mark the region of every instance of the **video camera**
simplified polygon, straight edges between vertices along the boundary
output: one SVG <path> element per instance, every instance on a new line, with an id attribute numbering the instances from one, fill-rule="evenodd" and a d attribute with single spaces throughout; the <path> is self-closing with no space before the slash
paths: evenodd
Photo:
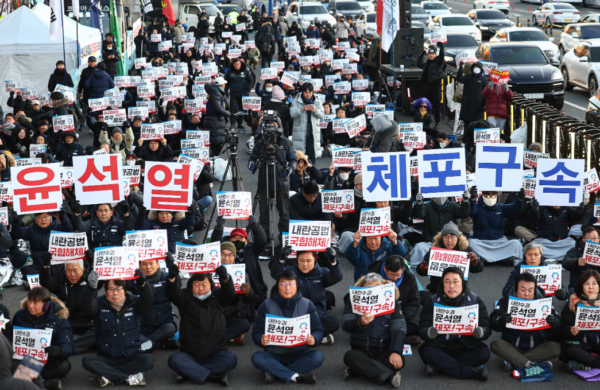
<path id="1" fill-rule="evenodd" d="M 277 143 L 277 135 L 282 131 L 279 127 L 278 122 L 279 116 L 277 112 L 273 110 L 268 110 L 263 113 L 263 134 L 264 140 L 267 145 L 271 145 Z"/>

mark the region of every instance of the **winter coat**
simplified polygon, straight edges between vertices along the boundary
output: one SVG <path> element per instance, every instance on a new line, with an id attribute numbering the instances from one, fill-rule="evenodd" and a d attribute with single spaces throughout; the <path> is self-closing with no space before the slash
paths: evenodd
<path id="1" fill-rule="evenodd" d="M 372 137 L 372 142 L 370 147 L 370 151 L 374 153 L 380 153 L 395 152 L 397 148 L 396 147 L 396 136 L 398 133 L 398 125 L 394 122 L 392 122 L 391 125 L 386 128 L 380 129 L 377 131 L 375 131 Z"/>
<path id="2" fill-rule="evenodd" d="M 524 259 L 514 266 L 504 287 L 503 286 L 502 295 L 507 298 L 511 292 L 514 296 L 514 291 L 516 279 L 521 272 L 521 267 L 527 265 Z M 545 266 L 549 265 L 543 257 L 540 262 L 539 266 Z M 545 295 L 544 291 L 540 286 L 536 286 L 541 293 Z"/>
<path id="3" fill-rule="evenodd" d="M 569 303 L 564 305 L 561 314 L 561 319 L 560 338 L 565 342 L 572 344 L 577 343 L 587 350 L 590 350 L 597 353 L 600 352 L 600 333 L 597 331 L 591 331 L 580 329 L 577 335 L 573 335 L 571 331 L 572 327 L 576 326 L 576 307 L 574 304 L 574 310 L 571 309 L 571 304 Z M 579 298 L 574 294 L 569 298 L 570 302 L 575 300 L 572 298 Z"/>
<path id="4" fill-rule="evenodd" d="M 246 63 L 241 63 L 240 69 L 238 70 L 235 69 L 233 64 L 231 64 L 228 71 L 225 76 L 227 83 L 225 87 L 225 92 L 230 94 L 235 97 L 248 96 L 251 90 L 253 85 L 252 78 L 250 74 L 251 70 L 247 69 Z"/>
<path id="5" fill-rule="evenodd" d="M 432 347 L 436 347 L 454 350 L 472 349 L 477 347 L 483 345 L 483 341 L 490 337 L 491 333 L 491 328 L 489 315 L 485 304 L 481 298 L 470 292 L 467 281 L 462 280 L 463 289 L 462 293 L 455 298 L 449 298 L 444 292 L 442 283 L 438 285 L 437 294 L 433 295 L 423 306 L 419 323 L 419 337 L 424 341 L 424 345 Z M 456 307 L 463 307 L 478 304 L 478 327 L 483 328 L 484 334 L 480 340 L 471 335 L 455 335 L 439 334 L 435 339 L 430 340 L 427 335 L 428 329 L 434 326 L 434 303 L 445 306 Z"/>
<path id="6" fill-rule="evenodd" d="M 523 206 L 524 202 L 523 200 L 510 204 L 503 204 L 497 203 L 491 207 L 487 206 L 483 201 L 483 196 L 480 196 L 477 203 L 475 200 L 469 200 L 471 209 L 470 214 L 474 224 L 473 229 L 473 237 L 482 240 L 496 240 L 504 237 L 505 217 L 518 213 Z"/>
<path id="7" fill-rule="evenodd" d="M 138 34 L 134 39 L 134 41 L 136 49 L 136 58 L 138 58 L 145 57 L 147 52 L 148 52 L 148 39 L 144 33 L 140 30 Z M 144 49 L 142 53 L 142 48 Z"/>
<path id="8" fill-rule="evenodd" d="M 297 262 L 292 266 L 285 266 L 285 262 L 275 260 L 271 267 L 271 275 L 276 281 L 279 274 L 285 270 L 291 270 L 298 276 L 297 283 L 298 288 L 304 298 L 308 299 L 315 305 L 319 318 L 326 317 L 327 306 L 326 303 L 326 288 L 335 285 L 343 279 L 341 268 L 339 261 L 334 265 L 328 265 L 327 268 L 321 267 L 316 262 L 313 269 L 309 272 L 305 274 L 298 267 Z"/>
<path id="9" fill-rule="evenodd" d="M 305 153 L 307 152 L 306 143 L 307 138 L 308 112 L 301 109 L 306 105 L 302 99 L 302 93 L 299 93 L 294 99 L 290 111 L 290 115 L 293 120 L 292 140 L 296 150 L 299 150 Z M 320 125 L 320 120 L 324 115 L 324 110 L 321 101 L 314 96 L 313 97 L 314 103 L 312 103 L 316 110 L 311 113 L 311 119 L 312 131 L 315 153 L 320 147 L 321 132 Z"/>
<path id="10" fill-rule="evenodd" d="M 167 297 L 166 288 L 168 273 L 163 271 L 159 268 L 154 275 L 146 275 L 149 283 L 147 287 L 152 290 L 154 300 L 151 308 L 142 314 L 141 325 L 141 333 L 145 336 L 150 336 L 162 326 L 168 323 L 174 323 L 173 318 L 173 311 L 170 299 Z M 143 293 L 133 279 L 128 285 L 128 289 L 132 291 L 133 295 L 139 297 Z M 178 277 L 176 282 L 180 282 Z"/>
<path id="11" fill-rule="evenodd" d="M 297 193 L 289 199 L 291 209 L 290 211 L 292 219 L 296 220 L 319 221 L 333 221 L 333 213 L 326 213 L 322 212 L 322 195 L 320 192 L 316 199 L 310 204 L 304 197 L 302 193 Z"/>
<path id="12" fill-rule="evenodd" d="M 196 182 L 196 187 L 198 191 L 199 197 L 201 199 L 206 196 L 212 196 L 212 192 L 211 183 L 215 182 L 215 177 L 212 172 L 210 165 L 204 165 L 200 174 Z"/>
<path id="13" fill-rule="evenodd" d="M 396 353 L 402 355 L 404 346 L 404 341 L 407 330 L 405 318 L 403 314 L 403 308 L 396 303 L 394 313 L 377 316 L 364 328 L 360 323 L 361 315 L 353 313 L 352 303 L 349 298 L 349 294 L 344 295 L 344 311 L 341 321 L 341 328 L 345 331 L 351 334 L 350 344 L 352 349 L 360 350 L 368 353 L 371 352 L 378 353 L 385 352 Z M 356 282 L 355 287 L 364 287 L 364 275 Z M 400 299 L 401 295 L 396 287 L 394 287 L 396 300 Z M 387 281 L 383 284 L 393 284 L 391 281 Z"/>
<path id="14" fill-rule="evenodd" d="M 136 221 L 135 228 L 138 230 L 144 230 L 165 229 L 167 232 L 167 236 L 169 252 L 174 253 L 176 252 L 176 242 L 181 242 L 185 239 L 184 234 L 185 230 L 192 226 L 194 222 L 194 217 L 193 213 L 178 212 L 174 213 L 170 223 L 163 223 L 158 220 L 158 211 L 152 209 L 148 214 L 147 218 L 141 212 Z"/>
<path id="15" fill-rule="evenodd" d="M 569 227 L 578 222 L 584 214 L 584 210 L 583 207 L 579 208 L 569 207 L 561 207 L 557 210 L 550 206 L 540 206 L 537 213 L 531 209 L 528 215 L 529 218 L 537 221 L 537 238 L 544 238 L 554 242 L 568 238 Z"/>
<path id="16" fill-rule="evenodd" d="M 73 218 L 73 226 L 76 232 L 85 232 L 87 235 L 89 248 L 93 250 L 103 247 L 122 246 L 123 239 L 127 231 L 134 230 L 134 226 L 135 222 L 131 214 L 127 217 L 123 217 L 123 219 L 118 219 L 114 214 L 106 224 L 101 223 L 95 215 L 90 219 L 84 222 L 81 215 L 75 215 Z"/>
<path id="17" fill-rule="evenodd" d="M 248 59 L 251 61 L 255 59 L 259 59 L 260 57 L 260 51 L 255 47 L 248 50 L 247 49 Z"/>
<path id="18" fill-rule="evenodd" d="M 55 297 L 51 297 L 51 300 L 45 303 L 43 307 L 43 314 L 39 317 L 34 316 L 29 313 L 27 306 L 28 298 L 21 300 L 21 309 L 16 312 L 12 320 L 13 327 L 17 327 L 46 330 L 52 329 L 52 338 L 48 341 L 48 345 L 60 347 L 62 352 L 59 358 L 67 358 L 74 354 L 73 337 L 73 331 L 68 319 L 69 315 L 69 311 L 63 302 Z M 49 364 L 55 357 L 48 357 Z"/>
<path id="19" fill-rule="evenodd" d="M 98 69 L 94 69 L 92 75 L 84 84 L 84 88 L 89 91 L 89 98 L 93 99 L 105 97 L 104 96 L 105 91 L 114 88 L 115 86 L 114 82 L 108 73 L 104 71 Z"/>
<path id="20" fill-rule="evenodd" d="M 308 38 L 318 39 L 320 38 L 320 34 L 318 29 L 315 25 L 315 27 L 310 27 L 306 29 L 305 34 L 307 37 Z"/>
<path id="21" fill-rule="evenodd" d="M 414 117 L 413 119 L 415 123 L 422 122 L 424 128 L 434 129 L 435 127 L 435 118 L 432 112 L 429 109 L 423 116 L 418 108 L 415 112 Z"/>
<path id="22" fill-rule="evenodd" d="M 87 95 L 88 90 L 84 90 L 84 83 L 92 76 L 93 72 L 96 68 L 88 65 L 88 66 L 81 71 L 80 79 L 78 85 L 77 92 L 78 90 L 78 95 L 83 93 L 83 99 L 86 100 L 90 98 Z"/>
<path id="23" fill-rule="evenodd" d="M 299 151 L 296 151 L 299 160 L 304 160 L 304 168 L 301 172 L 298 167 L 290 176 L 290 187 L 292 191 L 296 191 L 297 193 L 301 193 L 304 185 L 310 181 L 318 181 L 322 175 L 320 171 L 315 165 L 308 167 L 308 160 L 303 152 Z"/>
<path id="24" fill-rule="evenodd" d="M 64 162 L 63 166 L 69 167 L 73 167 L 73 157 L 82 156 L 86 155 L 83 145 L 77 142 L 73 142 L 69 144 L 64 141 L 65 135 L 74 135 L 73 133 L 63 132 L 62 136 L 55 136 L 50 144 L 50 148 L 56 159 Z M 77 129 L 77 125 L 75 128 Z"/>
<path id="25" fill-rule="evenodd" d="M 494 84 L 490 89 L 489 85 L 485 87 L 482 93 L 482 98 L 486 100 L 487 104 L 486 112 L 488 117 L 491 116 L 502 118 L 507 118 L 508 115 L 507 110 L 507 103 L 513 99 L 513 93 L 511 90 L 505 91 L 504 88 L 498 85 Z"/>
<path id="26" fill-rule="evenodd" d="M 468 238 L 461 234 L 457 242 L 457 245 L 451 250 L 455 250 L 469 253 L 474 251 L 469 246 Z M 426 289 L 435 294 L 437 291 L 438 285 L 442 281 L 442 277 L 429 276 L 430 282 Z M 482 260 L 478 258 L 475 266 L 469 265 L 469 274 L 483 272 L 484 268 L 484 265 Z M 432 244 L 432 249 L 437 248 L 446 249 L 443 243 L 442 234 L 440 233 L 434 237 Z M 431 248 L 424 258 L 424 262 L 429 266 L 430 262 Z M 417 266 L 416 270 L 419 275 L 427 277 L 427 273 L 423 272 L 419 266 Z"/>
<path id="27" fill-rule="evenodd" d="M 118 75 L 118 67 L 117 65 L 120 60 L 119 54 L 117 50 L 113 45 L 112 51 L 107 49 L 103 51 L 102 55 L 103 61 L 106 66 L 106 72 L 113 78 Z M 109 58 L 109 56 L 114 56 L 114 58 Z"/>
<path id="28" fill-rule="evenodd" d="M 227 124 L 226 119 L 229 119 L 231 114 L 228 110 L 229 106 L 222 90 L 212 83 L 210 83 L 205 85 L 205 89 L 208 95 L 208 99 L 206 105 L 206 114 L 204 120 L 204 127 L 210 131 L 210 143 L 220 144 L 224 143 L 226 139 L 226 132 Z"/>
<path id="29" fill-rule="evenodd" d="M 175 42 L 178 46 L 179 45 L 182 43 L 180 37 L 181 35 L 185 35 L 185 30 L 180 20 L 179 20 L 174 24 L 175 36 L 174 34 Z"/>
<path id="30" fill-rule="evenodd" d="M 483 118 L 484 107 L 486 103 L 484 97 L 483 99 L 482 94 L 486 85 L 486 76 L 484 72 L 481 63 L 477 62 L 472 66 L 472 70 L 476 67 L 481 68 L 481 73 L 477 75 L 472 72 L 470 75 L 463 75 L 462 68 L 460 68 L 457 77 L 457 81 L 463 83 L 464 85 L 462 101 L 460 113 L 460 120 L 467 122 L 472 122 Z"/>
<path id="31" fill-rule="evenodd" d="M 111 135 L 109 139 L 108 129 L 101 132 L 99 138 L 99 142 L 102 144 L 107 143 L 110 147 L 110 149 L 115 151 L 114 155 L 115 154 L 120 154 L 122 158 L 123 165 L 125 165 L 127 156 L 130 152 L 134 142 L 134 134 L 132 129 L 129 125 L 125 130 L 125 134 L 123 134 L 123 138 L 119 141 L 115 140 Z"/>
<path id="32" fill-rule="evenodd" d="M 262 303 L 258 310 L 252 333 L 252 337 L 255 344 L 260 348 L 264 348 L 265 351 L 276 355 L 287 355 L 288 358 L 296 356 L 312 348 L 306 344 L 292 347 L 269 346 L 263 347 L 261 342 L 262 336 L 266 334 L 265 330 L 266 314 L 289 318 L 296 318 L 307 314 L 310 315 L 310 333 L 315 339 L 315 347 L 320 344 L 324 334 L 324 330 L 316 309 L 313 303 L 308 298 L 303 298 L 301 293 L 298 289 L 297 294 L 289 299 L 285 299 L 279 294 L 277 284 L 271 290 L 271 294 L 269 299 Z"/>
<path id="33" fill-rule="evenodd" d="M 445 56 L 444 47 L 442 46 L 438 55 L 432 60 L 427 59 L 424 66 L 421 78 L 421 83 L 431 84 L 436 85 L 440 85 L 440 81 L 444 78 L 445 75 L 444 71 L 445 65 Z M 379 65 L 379 59 L 378 59 L 380 50 L 376 47 L 378 46 L 374 44 L 372 46 L 376 51 L 376 55 L 377 59 L 375 63 Z M 388 63 L 386 62 L 382 61 L 382 63 Z"/>
<path id="34" fill-rule="evenodd" d="M 171 161 L 173 157 L 173 152 L 171 148 L 168 144 L 163 146 L 161 142 L 155 152 L 151 150 L 148 145 L 144 147 L 139 147 L 139 146 L 134 149 L 134 154 L 139 158 L 145 161 L 160 162 L 164 162 Z"/>
<path id="35" fill-rule="evenodd" d="M 73 88 L 74 84 L 70 74 L 64 69 L 60 70 L 57 67 L 50 76 L 48 83 L 48 90 L 51 94 L 55 89 L 58 84 Z M 65 73 L 66 75 L 66 85 L 65 82 Z"/>
<path id="36" fill-rule="evenodd" d="M 563 259 L 562 264 L 563 268 L 569 271 L 570 278 L 569 285 L 568 284 L 569 289 L 574 288 L 577 281 L 581 274 L 586 271 L 590 269 L 596 269 L 597 267 L 593 265 L 589 264 L 582 266 L 578 265 L 579 258 L 584 257 L 584 251 L 586 243 L 582 237 L 578 238 L 574 247 L 569 250 Z"/>
<path id="37" fill-rule="evenodd" d="M 280 135 L 277 139 L 277 145 L 281 147 L 275 150 L 276 155 L 277 169 L 281 172 L 285 171 L 281 162 L 283 161 L 288 163 L 288 167 L 292 169 L 293 172 L 297 165 L 297 159 L 296 150 L 293 143 L 287 138 Z M 266 145 L 262 136 L 255 144 L 250 157 L 250 161 L 258 162 L 263 156 Z M 276 182 L 276 190 L 285 189 L 289 189 L 289 180 L 287 176 L 283 178 L 283 183 L 279 178 Z M 259 173 L 259 183 L 266 183 L 266 169 L 261 169 Z M 272 181 L 269 181 L 269 186 L 272 190 Z"/>
<path id="38" fill-rule="evenodd" d="M 444 225 L 451 221 L 457 223 L 457 219 L 465 219 L 469 218 L 471 207 L 469 202 L 461 202 L 460 205 L 455 202 L 447 200 L 443 208 L 431 201 L 420 205 L 415 205 L 413 211 L 413 218 L 424 219 L 424 226 L 422 235 L 424 241 L 431 242 L 435 236 L 441 231 Z"/>
<path id="39" fill-rule="evenodd" d="M 349 23 L 345 22 L 340 22 L 336 23 L 333 27 L 336 31 L 335 37 L 341 39 L 348 39 L 350 27 Z"/>
<path id="40" fill-rule="evenodd" d="M 384 260 L 393 255 L 404 256 L 407 252 L 407 251 L 403 244 L 398 240 L 396 245 L 392 244 L 387 238 L 382 237 L 380 246 L 377 250 L 372 251 L 367 247 L 365 242 L 366 238 L 361 239 L 357 247 L 354 247 L 354 241 L 349 245 L 344 254 L 349 262 L 354 265 L 354 280 L 358 280 L 362 276 L 364 276 L 367 272 L 369 265 L 379 260 Z"/>

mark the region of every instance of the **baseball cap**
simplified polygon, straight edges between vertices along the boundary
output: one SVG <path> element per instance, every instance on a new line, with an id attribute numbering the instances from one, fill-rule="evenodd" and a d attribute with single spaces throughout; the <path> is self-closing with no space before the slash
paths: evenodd
<path id="1" fill-rule="evenodd" d="M 227 83 L 225 79 L 222 77 L 217 77 L 214 83 L 214 84 L 218 85 L 222 85 Z"/>
<path id="2" fill-rule="evenodd" d="M 40 105 L 40 101 L 38 100 L 34 100 L 30 102 L 32 103 L 30 104 L 35 105 Z"/>
<path id="3" fill-rule="evenodd" d="M 245 238 L 248 238 L 248 234 L 247 233 L 244 229 L 240 228 L 237 228 L 231 231 L 233 232 L 230 233 L 230 237 L 232 237 L 235 235 L 239 235 Z"/>
<path id="4" fill-rule="evenodd" d="M 437 53 L 435 49 L 433 48 L 429 48 L 427 52 L 428 54 L 431 53 L 435 54 Z"/>
<path id="5" fill-rule="evenodd" d="M 88 62 L 95 62 L 97 61 L 95 56 L 91 56 L 88 58 Z"/>

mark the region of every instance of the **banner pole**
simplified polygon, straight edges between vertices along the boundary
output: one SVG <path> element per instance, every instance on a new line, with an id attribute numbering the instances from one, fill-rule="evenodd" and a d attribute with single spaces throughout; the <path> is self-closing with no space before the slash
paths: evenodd
<path id="1" fill-rule="evenodd" d="M 65 73 L 64 82 L 66 87 L 68 87 L 67 82 L 67 75 L 66 50 L 65 46 L 64 25 L 64 2 L 65 1 L 61 0 L 61 22 L 63 46 L 63 60 L 65 68 Z"/>

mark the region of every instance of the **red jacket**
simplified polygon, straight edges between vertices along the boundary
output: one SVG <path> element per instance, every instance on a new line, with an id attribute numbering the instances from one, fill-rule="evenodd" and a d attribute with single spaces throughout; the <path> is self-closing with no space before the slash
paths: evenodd
<path id="1" fill-rule="evenodd" d="M 513 99 L 513 93 L 509 88 L 508 92 L 505 92 L 504 88 L 494 85 L 491 90 L 489 86 L 486 86 L 482 92 L 482 96 L 487 102 L 487 108 L 486 110 L 487 116 L 493 116 L 503 118 L 507 118 L 507 103 Z"/>

